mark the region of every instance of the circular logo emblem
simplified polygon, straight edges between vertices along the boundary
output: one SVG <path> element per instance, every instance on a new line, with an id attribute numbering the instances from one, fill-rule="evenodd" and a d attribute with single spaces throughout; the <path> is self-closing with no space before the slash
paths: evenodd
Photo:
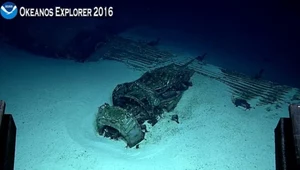
<path id="1" fill-rule="evenodd" d="M 9 20 L 14 18 L 16 17 L 18 13 L 18 9 L 16 5 L 14 3 L 10 2 L 8 2 L 4 3 L 1 7 L 1 16 L 5 19 Z"/>

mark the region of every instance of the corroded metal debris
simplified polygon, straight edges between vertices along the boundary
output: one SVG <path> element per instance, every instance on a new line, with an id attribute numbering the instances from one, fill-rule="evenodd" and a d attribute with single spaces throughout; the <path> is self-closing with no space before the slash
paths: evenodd
<path id="1" fill-rule="evenodd" d="M 97 130 L 101 135 L 115 139 L 124 138 L 130 148 L 134 146 L 144 139 L 144 134 L 142 130 L 142 127 L 146 121 L 154 126 L 160 117 L 165 111 L 168 112 L 172 111 L 177 105 L 183 94 L 192 84 L 190 79 L 194 73 L 194 70 L 188 68 L 189 62 L 182 66 L 174 64 L 167 65 L 144 73 L 140 78 L 135 81 L 117 85 L 112 94 L 113 107 L 106 104 L 99 107 L 96 122 L 97 126 Z"/>
<path id="2" fill-rule="evenodd" d="M 114 37 L 107 38 L 107 43 L 98 45 L 102 48 L 94 50 L 97 51 L 91 56 L 89 60 L 92 61 L 104 59 L 111 60 L 115 60 L 123 62 L 138 69 L 145 70 L 153 69 L 159 67 L 163 63 L 172 61 L 176 56 L 169 52 L 160 50 L 156 47 L 150 46 L 145 43 L 137 42 L 117 36 L 112 36 Z"/>
<path id="3" fill-rule="evenodd" d="M 126 83 L 118 85 L 113 92 L 113 104 L 120 107 L 124 108 L 134 114 L 134 115 L 140 124 L 144 123 L 147 119 L 153 125 L 157 122 L 157 118 L 165 111 L 169 112 L 174 109 L 181 98 L 183 92 L 193 85 L 190 81 L 190 79 L 194 73 L 193 70 L 188 68 L 187 65 L 181 66 L 174 64 L 169 65 L 152 70 L 145 73 L 137 80 L 133 82 Z"/>
<path id="4" fill-rule="evenodd" d="M 300 90 L 295 88 L 260 79 L 253 78 L 243 74 L 203 63 L 196 58 L 186 62 L 177 60 L 175 55 L 168 52 L 164 52 L 154 47 L 141 43 L 119 37 L 113 37 L 105 44 L 100 44 L 101 48 L 97 49 L 95 54 L 89 59 L 94 60 L 104 59 L 109 60 L 116 60 L 124 63 L 132 67 L 146 72 L 136 81 L 120 84 L 114 89 L 112 97 L 113 103 L 113 107 L 106 104 L 102 105 L 99 109 L 97 120 L 99 133 L 109 138 L 117 139 L 123 135 L 129 147 L 133 147 L 143 140 L 144 136 L 144 127 L 143 123 L 147 121 L 153 125 L 157 122 L 157 118 L 165 111 L 170 111 L 175 108 L 185 90 L 192 85 L 190 81 L 191 76 L 195 73 L 220 81 L 228 86 L 228 91 L 233 96 L 232 101 L 237 107 L 240 106 L 246 110 L 255 108 L 247 102 L 250 100 L 256 100 L 256 106 L 275 104 L 277 106 L 288 101 L 300 100 Z"/>
<path id="5" fill-rule="evenodd" d="M 280 104 L 290 100 L 294 93 L 294 98 L 300 95 L 296 95 L 298 89 L 287 86 L 278 84 L 270 81 L 259 79 L 259 80 L 243 74 L 214 66 L 212 66 L 216 69 L 207 69 L 201 62 L 195 61 L 189 67 L 199 74 L 219 81 L 225 84 L 229 87 L 229 91 L 234 95 L 239 96 L 246 100 L 250 100 L 254 99 L 258 101 L 257 105 Z M 146 71 L 154 68 L 172 63 L 175 63 L 179 65 L 184 65 L 185 63 L 177 60 L 176 56 L 169 52 L 162 51 L 154 47 L 128 39 L 126 39 L 119 37 L 113 37 L 109 42 L 100 49 L 95 55 L 101 56 L 102 58 L 112 60 L 116 60 L 127 64 L 133 68 Z"/>

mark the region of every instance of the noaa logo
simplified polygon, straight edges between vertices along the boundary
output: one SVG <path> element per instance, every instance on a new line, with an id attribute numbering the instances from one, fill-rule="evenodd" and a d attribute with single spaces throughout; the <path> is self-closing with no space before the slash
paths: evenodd
<path id="1" fill-rule="evenodd" d="M 15 18 L 18 13 L 18 9 L 16 5 L 14 3 L 10 2 L 8 2 L 4 3 L 1 7 L 1 15 L 4 19 L 8 19 L 9 20 Z"/>

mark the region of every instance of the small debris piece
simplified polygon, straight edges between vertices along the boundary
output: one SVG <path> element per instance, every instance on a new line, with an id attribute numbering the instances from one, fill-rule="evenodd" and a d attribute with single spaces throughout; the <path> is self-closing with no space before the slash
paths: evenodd
<path id="1" fill-rule="evenodd" d="M 243 108 L 245 108 L 245 110 L 250 110 L 252 108 L 250 104 L 244 99 L 235 97 L 232 97 L 232 102 L 236 107 L 240 107 L 239 106 Z"/>
<path id="2" fill-rule="evenodd" d="M 147 127 L 144 123 L 143 125 L 142 123 L 141 128 L 144 133 L 148 132 Z"/>
<path id="3" fill-rule="evenodd" d="M 177 114 L 176 115 L 172 115 L 171 120 L 174 121 L 179 124 L 179 118 Z"/>

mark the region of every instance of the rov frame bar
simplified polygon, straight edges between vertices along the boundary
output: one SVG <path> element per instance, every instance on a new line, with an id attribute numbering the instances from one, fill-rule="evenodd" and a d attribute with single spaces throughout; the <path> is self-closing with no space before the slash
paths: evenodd
<path id="1" fill-rule="evenodd" d="M 5 114 L 5 109 L 6 105 L 4 101 L 0 100 L 0 139 L 1 143 L 0 148 L 0 169 L 3 170 L 13 170 L 14 168 L 15 149 L 16 137 L 16 127 L 15 123 L 11 114 Z"/>
<path id="2" fill-rule="evenodd" d="M 275 150 L 276 166 L 276 170 L 291 170 L 300 169 L 300 104 L 291 104 L 289 107 L 289 118 L 280 118 L 280 119 L 275 130 Z"/>

